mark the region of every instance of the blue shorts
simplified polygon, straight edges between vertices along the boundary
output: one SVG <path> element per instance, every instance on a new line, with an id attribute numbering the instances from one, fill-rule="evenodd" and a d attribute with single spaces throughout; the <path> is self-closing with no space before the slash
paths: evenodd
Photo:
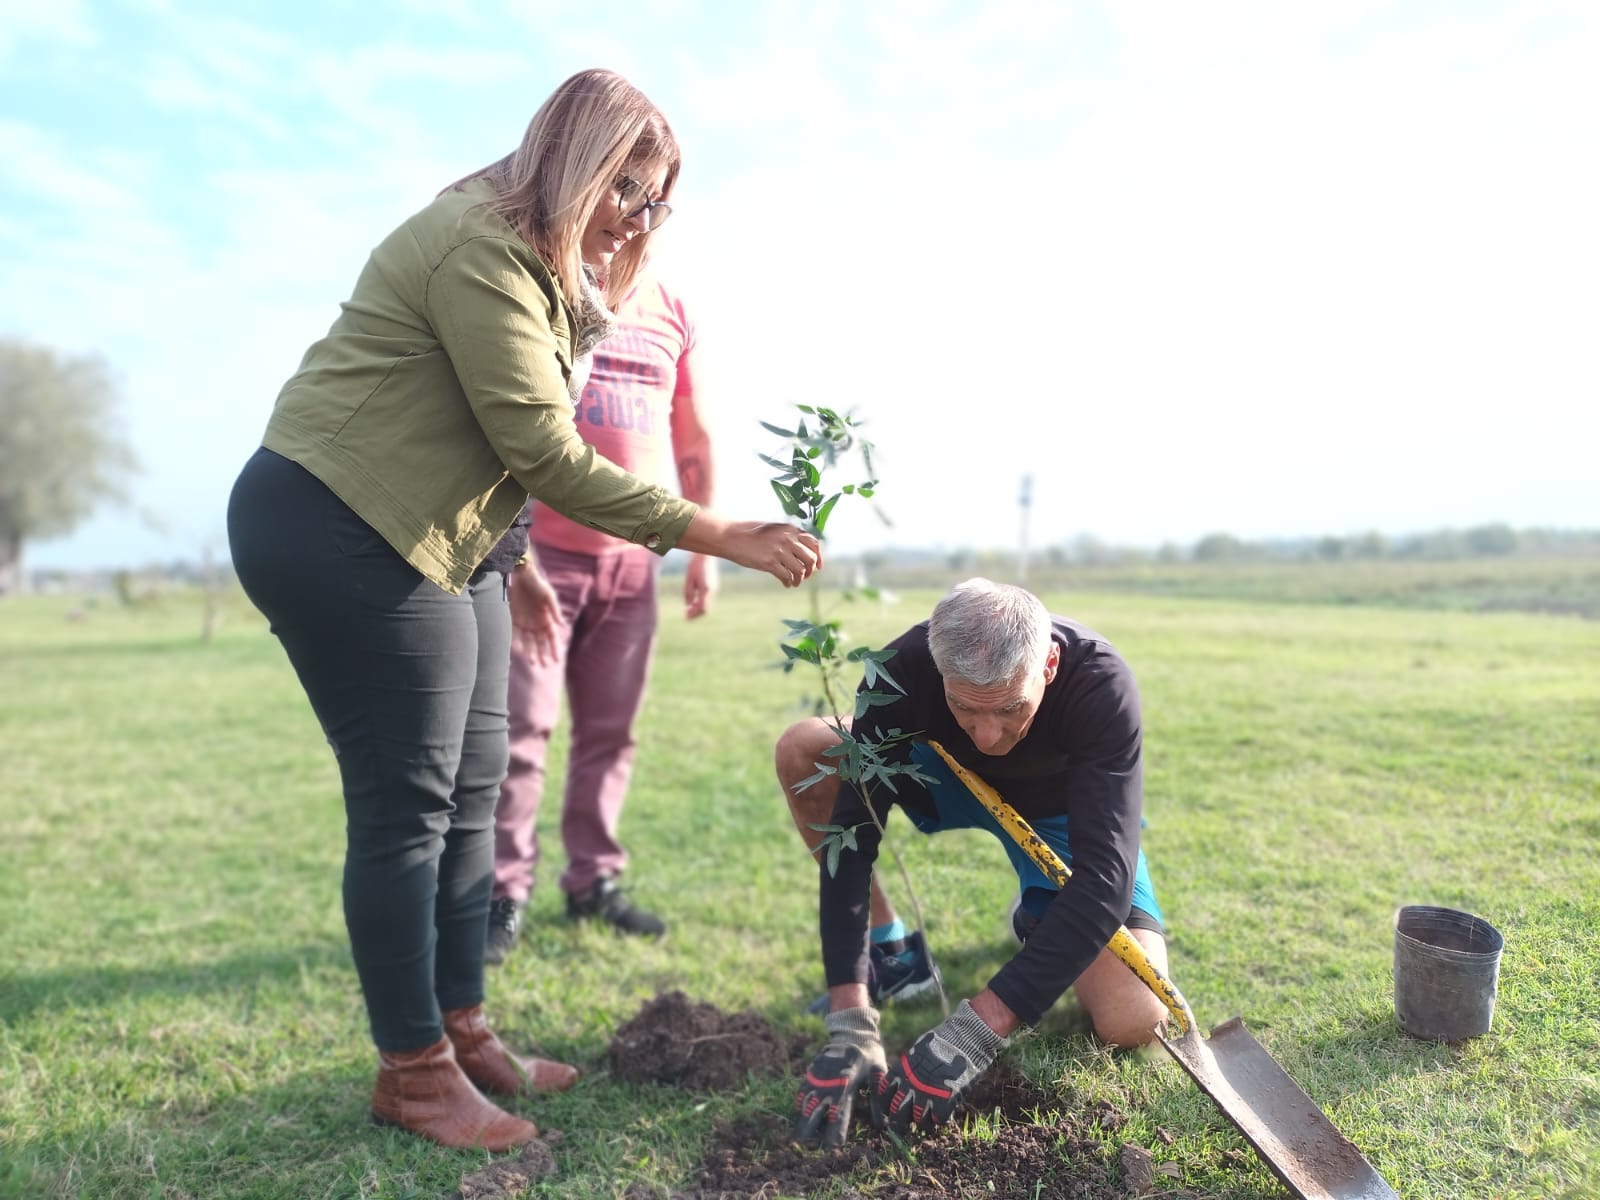
<path id="1" fill-rule="evenodd" d="M 998 821 L 955 775 L 939 754 L 924 742 L 911 743 L 912 762 L 933 781 L 925 786 L 937 809 L 936 818 L 907 813 L 920 832 L 927 833 L 963 828 L 986 829 L 1001 842 L 1017 875 L 1022 909 L 1039 918 L 1058 891 L 1054 882 L 1004 830 Z M 1146 928 L 1164 934 L 1162 912 L 1155 894 L 1143 848 L 1138 851 L 1131 910 L 1124 922 L 1129 928 Z M 1070 866 L 1071 860 L 1066 815 L 1029 821 L 1035 832 Z"/>

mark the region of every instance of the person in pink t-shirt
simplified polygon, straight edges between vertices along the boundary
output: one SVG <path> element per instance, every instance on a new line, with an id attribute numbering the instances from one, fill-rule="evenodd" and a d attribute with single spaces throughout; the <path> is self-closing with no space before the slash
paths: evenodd
<path id="1" fill-rule="evenodd" d="M 572 729 L 560 826 L 568 864 L 560 879 L 569 918 L 602 920 L 620 932 L 658 937 L 666 928 L 659 918 L 632 904 L 615 882 L 629 860 L 617 833 L 635 752 L 633 725 L 643 699 L 657 625 L 656 554 L 569 520 L 536 501 L 530 505 L 529 553 L 537 570 L 516 572 L 516 586 L 527 588 L 528 609 L 544 611 L 546 630 L 557 615 L 560 625 L 537 651 L 525 639 L 514 644 L 509 681 L 510 761 L 495 813 L 495 883 L 488 923 L 487 961 L 500 963 L 515 943 L 540 857 L 536 821 L 544 790 L 547 752 L 565 688 Z M 696 391 L 693 325 L 680 299 L 654 277 L 644 277 L 616 306 L 617 330 L 599 345 L 574 417 L 581 436 L 605 457 L 649 481 L 666 479 L 670 460 L 683 497 L 704 505 L 712 500 L 713 450 Z M 716 584 L 714 559 L 694 554 L 686 564 L 684 597 L 689 620 L 707 612 Z"/>

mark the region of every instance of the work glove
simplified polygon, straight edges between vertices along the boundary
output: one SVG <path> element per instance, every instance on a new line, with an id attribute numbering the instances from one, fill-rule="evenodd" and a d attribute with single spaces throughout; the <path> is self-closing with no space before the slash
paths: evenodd
<path id="1" fill-rule="evenodd" d="M 874 1078 L 871 1094 L 871 1118 L 874 1126 L 904 1133 L 911 1131 L 928 1132 L 948 1120 L 967 1089 L 985 1071 L 1009 1040 L 994 1032 L 973 1010 L 969 1001 L 963 1000 L 954 1013 L 938 1026 L 921 1036 L 895 1065 Z"/>
<path id="2" fill-rule="evenodd" d="M 855 1007 L 828 1013 L 823 1021 L 829 1040 L 807 1069 L 796 1099 L 796 1116 L 792 1136 L 795 1141 L 806 1141 L 819 1135 L 823 1149 L 844 1145 L 856 1092 L 885 1070 L 886 1062 L 878 1031 L 879 1013 L 872 1007 Z"/>

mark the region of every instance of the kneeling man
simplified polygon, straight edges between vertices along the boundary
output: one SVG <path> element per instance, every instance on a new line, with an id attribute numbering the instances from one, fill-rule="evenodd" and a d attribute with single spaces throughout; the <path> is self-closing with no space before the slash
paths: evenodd
<path id="1" fill-rule="evenodd" d="M 1168 965 L 1162 917 L 1139 842 L 1142 819 L 1141 715 L 1135 678 L 1116 650 L 1092 630 L 1048 612 L 1038 598 L 1020 588 L 975 578 L 956 586 L 939 601 L 930 618 L 894 640 L 885 668 L 905 693 L 866 712 L 859 724 L 913 734 L 886 751 L 891 761 L 914 763 L 927 784 L 907 776 L 862 791 L 833 775 L 798 792 L 841 739 L 827 721 L 816 717 L 791 726 L 777 743 L 776 769 L 798 829 L 813 849 L 824 836 L 810 826 L 828 824 L 855 830 L 855 848 L 841 847 L 836 874 L 821 868 L 820 927 L 827 992 L 826 1045 L 810 1065 L 797 1096 L 796 1138 L 843 1144 L 856 1091 L 869 1086 L 875 1125 L 926 1130 L 943 1121 L 1020 1025 L 1034 1025 L 1070 986 L 1104 1042 L 1125 1048 L 1149 1043 L 1167 1011 L 1152 991 L 1105 947 L 1120 925 L 1125 925 L 1163 975 Z M 884 1057 L 875 1005 L 895 995 L 882 981 L 937 971 L 920 940 L 912 944 L 872 871 L 881 838 L 867 805 L 882 823 L 899 806 L 922 833 L 981 827 L 1000 837 L 1019 879 L 1012 925 L 1021 947 L 983 988 L 890 1065 Z M 996 791 L 1070 867 L 1071 877 L 1061 889 L 1018 847 L 934 746 Z"/>

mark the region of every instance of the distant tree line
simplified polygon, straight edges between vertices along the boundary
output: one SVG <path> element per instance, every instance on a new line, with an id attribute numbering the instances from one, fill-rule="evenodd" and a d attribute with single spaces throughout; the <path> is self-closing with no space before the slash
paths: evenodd
<path id="1" fill-rule="evenodd" d="M 1483 558 L 1530 557 L 1579 557 L 1600 555 L 1600 530 L 1571 530 L 1533 527 L 1518 529 L 1502 522 L 1461 528 L 1443 528 L 1427 532 L 1392 535 L 1373 530 L 1355 534 L 1252 540 L 1221 532 L 1210 533 L 1189 544 L 1170 541 L 1155 547 L 1119 545 L 1086 533 L 1033 551 L 1032 561 L 1040 567 L 1170 565 L 1185 563 L 1291 563 L 1396 560 L 1441 562 Z M 1015 550 L 962 548 L 949 551 L 897 550 L 877 551 L 861 556 L 868 569 L 896 566 L 942 567 L 953 570 L 982 570 L 1017 561 Z"/>
<path id="2" fill-rule="evenodd" d="M 1329 535 L 1300 539 L 1251 541 L 1223 533 L 1208 534 L 1195 542 L 1181 557 L 1198 562 L 1318 561 L 1372 560 L 1387 559 L 1438 561 L 1530 555 L 1545 556 L 1591 555 L 1600 552 L 1600 530 L 1516 529 L 1506 523 L 1492 523 L 1458 529 L 1453 527 L 1402 535 L 1387 535 L 1375 530 L 1345 536 Z"/>

